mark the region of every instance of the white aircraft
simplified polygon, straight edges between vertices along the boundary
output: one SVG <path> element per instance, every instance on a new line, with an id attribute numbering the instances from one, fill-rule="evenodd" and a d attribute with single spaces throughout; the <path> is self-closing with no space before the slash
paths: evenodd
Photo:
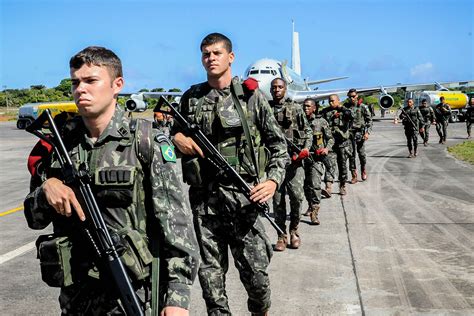
<path id="1" fill-rule="evenodd" d="M 301 77 L 300 55 L 299 42 L 299 34 L 294 31 L 294 23 L 293 25 L 292 48 L 292 64 L 291 69 L 284 60 L 283 62 L 273 59 L 261 59 L 250 65 L 245 72 L 245 78 L 251 77 L 255 79 L 259 82 L 259 87 L 268 99 L 272 99 L 270 92 L 270 84 L 273 79 L 278 78 L 283 78 L 287 83 L 287 96 L 296 102 L 300 102 L 309 97 L 319 100 L 328 98 L 332 94 L 346 95 L 349 88 L 327 90 L 311 89 L 312 84 L 313 85 L 348 78 L 346 77 L 337 77 L 314 81 L 307 81 Z M 390 108 L 394 103 L 393 99 L 388 93 L 396 92 L 399 88 L 405 91 L 418 91 L 427 89 L 434 90 L 449 90 L 446 88 L 452 88 L 462 86 L 474 86 L 474 81 L 466 81 L 462 82 L 456 82 L 416 84 L 400 84 L 389 86 L 383 86 L 359 88 L 355 87 L 359 94 L 367 94 L 380 93 L 379 100 L 380 106 L 386 109 Z"/>

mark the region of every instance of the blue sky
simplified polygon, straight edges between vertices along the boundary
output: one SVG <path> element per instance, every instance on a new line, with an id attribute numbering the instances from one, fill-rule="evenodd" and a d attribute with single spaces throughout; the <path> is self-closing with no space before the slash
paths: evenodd
<path id="1" fill-rule="evenodd" d="M 362 87 L 386 84 L 440 81 L 474 80 L 474 52 L 473 48 L 474 0 L 453 0 L 325 1 L 310 0 L 274 1 L 218 1 L 84 0 L 0 0 L 0 88 L 27 88 L 31 85 L 42 84 L 52 88 L 69 75 L 68 62 L 72 55 L 89 45 L 98 45 L 113 49 L 122 60 L 126 84 L 123 92 L 134 92 L 141 88 L 187 88 L 191 85 L 205 80 L 205 73 L 200 62 L 199 43 L 210 32 L 220 32 L 227 35 L 233 41 L 236 60 L 233 66 L 233 75 L 242 75 L 251 62 L 265 57 L 291 61 L 291 20 L 295 20 L 295 28 L 300 34 L 302 75 L 313 80 L 337 76 L 350 76 L 346 80 L 321 85 L 320 89 L 350 87 Z"/>

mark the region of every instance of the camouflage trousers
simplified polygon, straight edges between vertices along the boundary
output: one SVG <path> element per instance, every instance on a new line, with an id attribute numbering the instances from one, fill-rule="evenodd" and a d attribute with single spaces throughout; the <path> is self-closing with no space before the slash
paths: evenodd
<path id="1" fill-rule="evenodd" d="M 427 143 L 429 140 L 429 132 L 431 124 L 427 124 L 423 125 L 424 132 L 420 132 L 420 135 L 424 143 Z"/>
<path id="2" fill-rule="evenodd" d="M 304 165 L 305 172 L 304 189 L 305 196 L 309 206 L 320 204 L 321 198 L 321 185 L 322 177 L 324 173 L 324 166 L 322 161 L 311 161 L 307 159 Z"/>
<path id="3" fill-rule="evenodd" d="M 466 121 L 467 135 L 470 136 L 471 136 L 471 130 L 472 122 L 468 120 Z"/>
<path id="4" fill-rule="evenodd" d="M 219 187 L 210 191 L 190 188 L 190 200 L 193 213 L 194 226 L 200 250 L 202 262 L 198 271 L 198 275 L 207 309 L 208 315 L 231 315 L 225 288 L 226 274 L 229 267 L 229 260 L 228 253 L 229 247 L 234 259 L 234 264 L 239 272 L 240 278 L 248 294 L 247 304 L 249 312 L 260 313 L 269 310 L 271 304 L 270 297 L 270 282 L 267 270 L 272 254 L 271 244 L 266 234 L 255 207 L 248 202 L 244 195 L 234 189 Z"/>
<path id="5" fill-rule="evenodd" d="M 352 148 L 349 143 L 348 145 L 347 145 L 343 144 L 346 146 L 334 145 L 334 151 L 336 154 L 337 165 L 338 171 L 338 176 L 340 184 L 341 185 L 346 183 L 348 178 L 347 161 L 352 154 Z M 348 142 L 347 140 L 345 143 Z"/>
<path id="6" fill-rule="evenodd" d="M 351 136 L 352 155 L 349 156 L 349 167 L 351 171 L 355 171 L 357 170 L 356 163 L 356 152 L 358 154 L 361 169 L 364 169 L 366 164 L 365 142 L 366 141 L 362 138 L 361 140 L 357 140 L 353 137 Z"/>
<path id="7" fill-rule="evenodd" d="M 290 231 L 297 229 L 300 221 L 302 204 L 304 197 L 303 185 L 304 177 L 304 170 L 301 162 L 294 163 L 291 163 L 286 169 L 286 173 L 284 181 L 273 197 L 273 208 L 275 216 L 275 223 L 286 233 L 286 226 L 285 224 L 287 216 L 286 199 L 286 194 L 288 194 L 290 203 L 290 223 L 289 227 Z"/>
<path id="8" fill-rule="evenodd" d="M 120 304 L 118 297 L 111 288 L 110 282 L 104 282 L 93 278 L 89 278 L 80 282 L 66 287 L 62 287 L 60 293 L 59 300 L 61 311 L 61 315 L 81 315 L 88 316 L 95 315 L 99 316 L 106 315 L 127 315 Z M 136 293 L 143 302 L 145 297 L 145 292 L 142 288 Z"/>
<path id="9" fill-rule="evenodd" d="M 411 126 L 407 128 L 405 128 L 405 135 L 407 139 L 407 146 L 410 153 L 413 152 L 411 151 L 417 152 L 418 140 L 418 134 Z"/>
<path id="10" fill-rule="evenodd" d="M 324 181 L 327 182 L 334 182 L 335 175 L 337 166 L 337 158 L 336 154 L 332 151 L 330 151 L 326 157 L 322 160 L 323 163 L 325 168 L 324 177 Z"/>
<path id="11" fill-rule="evenodd" d="M 440 120 L 440 121 L 436 121 L 436 129 L 441 141 L 446 141 L 447 135 L 448 120 Z"/>

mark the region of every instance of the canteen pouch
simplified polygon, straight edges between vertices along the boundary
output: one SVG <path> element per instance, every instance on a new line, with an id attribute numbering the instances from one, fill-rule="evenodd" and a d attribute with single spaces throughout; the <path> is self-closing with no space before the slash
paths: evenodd
<path id="1" fill-rule="evenodd" d="M 71 252 L 72 244 L 67 236 L 58 237 L 54 235 L 41 235 L 36 241 L 37 257 L 40 261 L 41 275 L 43 281 L 52 287 L 65 287 L 73 284 L 71 269 Z"/>
<path id="2" fill-rule="evenodd" d="M 183 179 L 186 184 L 193 186 L 200 186 L 202 183 L 201 173 L 200 166 L 198 158 L 187 158 L 183 157 L 182 160 L 182 167 Z"/>
<path id="3" fill-rule="evenodd" d="M 146 240 L 142 237 L 138 231 L 131 229 L 120 232 L 118 232 L 125 247 L 125 249 L 121 257 L 122 262 L 133 275 L 135 280 L 142 280 L 146 278 L 150 275 L 150 268 L 149 266 L 153 258 L 151 253 L 148 248 Z"/>

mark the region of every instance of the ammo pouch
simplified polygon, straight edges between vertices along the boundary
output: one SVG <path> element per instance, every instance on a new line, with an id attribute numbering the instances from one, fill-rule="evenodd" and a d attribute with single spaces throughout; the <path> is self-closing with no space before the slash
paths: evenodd
<path id="1" fill-rule="evenodd" d="M 150 276 L 151 264 L 153 257 L 148 247 L 148 244 L 144 237 L 136 230 L 125 228 L 116 232 L 120 237 L 124 250 L 121 254 L 121 260 L 131 274 L 133 280 L 142 280 Z"/>
<path id="2" fill-rule="evenodd" d="M 181 160 L 182 165 L 182 169 L 183 179 L 186 184 L 193 186 L 198 186 L 202 184 L 203 182 L 201 176 L 200 163 L 198 158 L 196 157 L 192 157 L 190 158 L 186 156 L 184 156 Z"/>
<path id="3" fill-rule="evenodd" d="M 59 237 L 54 235 L 40 235 L 36 241 L 37 257 L 40 261 L 41 275 L 43 281 L 52 287 L 59 287 L 68 286 L 73 284 L 71 269 L 71 253 L 72 243 L 70 242 L 68 237 L 64 236 Z"/>

